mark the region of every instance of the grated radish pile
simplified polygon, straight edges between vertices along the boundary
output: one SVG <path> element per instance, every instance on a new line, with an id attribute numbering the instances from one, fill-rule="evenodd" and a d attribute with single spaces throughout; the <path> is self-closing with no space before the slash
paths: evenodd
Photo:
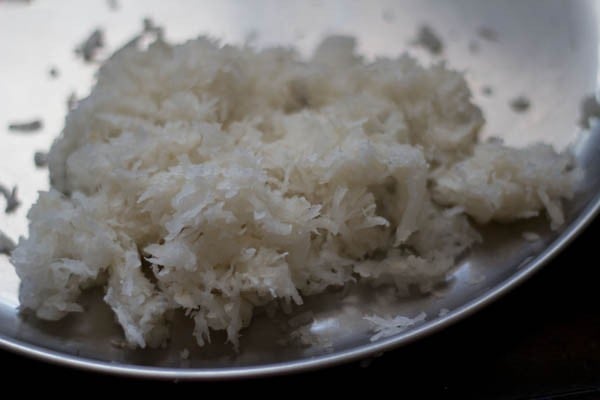
<path id="1" fill-rule="evenodd" d="M 65 128 L 48 153 L 52 190 L 42 193 L 30 212 L 29 238 L 21 238 L 11 257 L 21 281 L 20 302 L 42 319 L 57 320 L 72 312 L 83 311 L 77 300 L 82 291 L 95 285 L 105 288 L 105 301 L 113 310 L 130 346 L 158 346 L 168 338 L 171 310 L 183 309 L 193 322 L 198 345 L 207 344 L 211 331 L 225 330 L 229 341 L 237 347 L 240 330 L 250 324 L 254 308 L 275 301 L 285 308 L 309 296 L 359 279 L 377 284 L 395 284 L 402 291 L 413 285 L 425 292 L 447 277 L 458 256 L 480 239 L 467 216 L 481 222 L 532 217 L 545 209 L 555 228 L 563 222 L 561 200 L 571 196 L 579 174 L 569 154 L 557 154 L 548 146 L 538 145 L 516 151 L 495 142 L 477 144 L 477 134 L 484 121 L 461 74 L 439 64 L 424 68 L 408 55 L 367 62 L 355 52 L 354 38 L 335 36 L 324 39 L 310 60 L 302 60 L 294 50 L 278 48 L 261 50 L 222 45 L 203 37 L 174 47 L 160 40 L 144 50 L 132 46 L 119 52 L 100 68 L 95 89 L 66 118 Z"/>

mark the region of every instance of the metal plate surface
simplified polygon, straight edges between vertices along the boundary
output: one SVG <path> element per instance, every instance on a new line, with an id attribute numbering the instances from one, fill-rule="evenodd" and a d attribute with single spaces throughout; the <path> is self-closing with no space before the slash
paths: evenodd
<path id="1" fill-rule="evenodd" d="M 534 273 L 578 234 L 600 209 L 600 128 L 582 132 L 577 125 L 582 97 L 596 92 L 598 81 L 598 2 L 549 0 L 493 1 L 466 0 L 440 1 L 407 0 L 403 1 L 210 1 L 119 0 L 115 9 L 105 0 L 40 0 L 29 2 L 0 0 L 0 182 L 8 186 L 17 185 L 23 205 L 13 215 L 0 214 L 0 228 L 15 239 L 27 232 L 26 212 L 40 190 L 48 188 L 47 170 L 34 168 L 33 152 L 47 149 L 62 127 L 67 110 L 66 99 L 72 92 L 81 98 L 89 92 L 97 65 L 84 63 L 74 55 L 74 48 L 97 27 L 106 30 L 105 57 L 140 31 L 142 17 L 149 17 L 166 29 L 166 39 L 174 43 L 207 33 L 229 44 L 252 40 L 256 46 L 295 45 L 306 55 L 325 34 L 344 33 L 356 36 L 362 54 L 393 56 L 407 50 L 426 63 L 435 61 L 427 52 L 410 44 L 420 24 L 428 24 L 444 39 L 444 57 L 451 67 L 463 70 L 487 121 L 481 137 L 499 136 L 515 147 L 541 140 L 562 149 L 571 144 L 587 175 L 575 199 L 567 205 L 568 222 L 560 232 L 550 232 L 544 219 L 509 225 L 492 225 L 483 230 L 484 242 L 462 259 L 451 281 L 434 295 L 399 299 L 388 290 L 357 287 L 311 298 L 296 313 L 312 310 L 315 318 L 309 328 L 323 345 L 305 347 L 288 344 L 290 315 L 258 316 L 249 329 L 244 330 L 238 354 L 216 334 L 211 345 L 201 349 L 194 345 L 189 322 L 177 318 L 171 343 L 165 349 L 127 350 L 114 345 L 122 336 L 108 308 L 99 302 L 97 293 L 90 293 L 85 300 L 86 311 L 56 323 L 42 322 L 18 313 L 18 280 L 6 256 L 0 255 L 0 346 L 27 355 L 80 368 L 130 375 L 163 378 L 225 378 L 289 372 L 330 365 L 377 354 L 439 330 L 487 305 Z M 414 316 L 421 311 L 427 312 L 427 322 L 400 334 L 374 343 L 369 341 L 372 334 L 363 314 Z M 41 118 L 45 126 L 39 133 L 19 134 L 8 131 L 8 123 Z M 532 108 L 526 113 L 514 113 L 508 102 L 521 94 L 530 99 Z M 525 231 L 537 232 L 543 240 L 527 243 L 520 234 Z M 482 93 L 486 85 L 494 89 L 491 97 Z M 54 79 L 48 75 L 52 66 L 60 72 Z M 481 27 L 492 31 L 497 35 L 481 35 Z M 189 349 L 189 359 L 181 358 L 182 349 Z"/>

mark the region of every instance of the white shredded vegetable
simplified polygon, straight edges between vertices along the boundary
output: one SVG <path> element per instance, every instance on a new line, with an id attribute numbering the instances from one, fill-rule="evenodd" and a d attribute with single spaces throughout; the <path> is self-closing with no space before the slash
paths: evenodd
<path id="1" fill-rule="evenodd" d="M 294 50 L 279 48 L 260 50 L 221 45 L 204 37 L 175 46 L 160 40 L 143 50 L 130 45 L 108 60 L 99 70 L 97 83 L 91 94 L 69 112 L 62 135 L 56 140 L 48 156 L 52 189 L 42 193 L 29 213 L 29 236 L 20 240 L 11 257 L 21 281 L 20 306 L 35 311 L 39 318 L 55 320 L 83 309 L 77 300 L 82 291 L 93 286 L 105 287 L 105 297 L 131 346 L 159 346 L 168 336 L 170 311 L 183 308 L 194 323 L 194 333 L 199 346 L 210 342 L 210 331 L 222 330 L 236 347 L 240 330 L 250 324 L 254 307 L 277 301 L 281 304 L 302 304 L 303 298 L 358 279 L 380 284 L 393 284 L 402 290 L 415 285 L 425 292 L 448 276 L 458 256 L 480 239 L 466 215 L 482 222 L 530 216 L 545 208 L 555 226 L 563 221 L 560 200 L 572 194 L 574 174 L 568 168 L 569 158 L 541 145 L 520 151 L 494 144 L 477 144 L 477 132 L 484 122 L 462 75 L 439 63 L 425 69 L 409 56 L 367 62 L 356 53 L 353 38 L 335 36 L 324 39 L 310 60 L 302 60 Z M 418 320 L 393 320 L 393 330 L 403 329 Z"/>

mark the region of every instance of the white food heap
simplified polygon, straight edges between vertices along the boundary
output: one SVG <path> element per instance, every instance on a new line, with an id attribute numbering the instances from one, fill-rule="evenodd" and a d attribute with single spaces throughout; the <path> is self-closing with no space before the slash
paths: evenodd
<path id="1" fill-rule="evenodd" d="M 159 346 L 168 336 L 170 310 L 184 309 L 195 324 L 194 333 L 200 346 L 208 342 L 211 330 L 226 330 L 229 341 L 237 346 L 239 331 L 250 323 L 254 307 L 273 301 L 301 304 L 304 297 L 359 279 L 397 285 L 401 290 L 413 285 L 426 292 L 447 276 L 457 257 L 480 238 L 466 216 L 481 222 L 531 217 L 545 209 L 555 227 L 563 222 L 561 199 L 571 197 L 580 170 L 572 168 L 572 158 L 541 144 L 519 151 L 494 142 L 477 145 L 477 133 L 484 121 L 461 74 L 439 64 L 425 69 L 407 54 L 395 59 L 381 58 L 368 63 L 356 54 L 353 38 L 329 36 L 306 63 L 293 50 L 277 48 L 261 50 L 220 45 L 203 37 L 174 47 L 159 40 L 148 49 L 125 48 L 101 67 L 93 93 L 68 114 L 64 130 L 48 155 L 53 190 L 42 193 L 30 212 L 30 237 L 20 240 L 11 258 L 22 281 L 20 296 L 22 308 L 34 310 L 39 318 L 55 320 L 82 309 L 77 300 L 83 289 L 95 286 L 106 287 L 105 301 L 111 306 L 130 346 Z"/>

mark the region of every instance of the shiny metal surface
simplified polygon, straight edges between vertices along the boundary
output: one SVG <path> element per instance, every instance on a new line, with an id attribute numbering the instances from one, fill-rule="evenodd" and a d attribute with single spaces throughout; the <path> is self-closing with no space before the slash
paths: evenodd
<path id="1" fill-rule="evenodd" d="M 441 35 L 445 46 L 444 55 L 450 65 L 464 71 L 487 120 L 483 136 L 497 135 L 516 146 L 543 139 L 561 149 L 573 142 L 576 155 L 586 170 L 586 180 L 567 209 L 569 223 L 561 232 L 551 233 L 543 220 L 484 228 L 484 243 L 462 259 L 451 282 L 431 296 L 398 299 L 388 290 L 359 287 L 311 298 L 295 314 L 311 310 L 315 319 L 307 328 L 321 345 L 306 347 L 290 341 L 290 315 L 276 315 L 274 319 L 259 316 L 243 334 L 240 353 L 235 353 L 220 335 L 214 335 L 213 344 L 200 350 L 194 344 L 187 321 L 177 318 L 172 343 L 164 349 L 128 350 L 120 347 L 121 334 L 109 311 L 92 292 L 86 297 L 86 311 L 57 323 L 42 322 L 18 313 L 18 280 L 6 256 L 0 255 L 0 346 L 30 356 L 79 368 L 129 375 L 177 379 L 198 378 L 225 378 L 283 373 L 335 364 L 372 355 L 412 341 L 443 328 L 485 306 L 533 274 L 574 238 L 600 210 L 600 128 L 581 133 L 576 125 L 581 98 L 596 91 L 598 80 L 598 2 L 586 1 L 532 0 L 483 2 L 476 0 L 433 1 L 316 1 L 296 2 L 227 0 L 218 2 L 143 0 L 120 0 L 118 10 L 112 10 L 107 1 L 41 0 L 31 2 L 0 2 L 0 184 L 18 186 L 22 205 L 13 215 L 0 214 L 0 228 L 14 239 L 26 233 L 26 213 L 38 190 L 47 188 L 47 171 L 34 168 L 33 152 L 46 149 L 60 130 L 67 110 L 66 99 L 74 91 L 80 98 L 90 90 L 96 65 L 85 64 L 74 55 L 74 48 L 97 27 L 106 29 L 106 56 L 140 30 L 142 17 L 151 17 L 166 28 L 166 38 L 174 42 L 206 33 L 236 44 L 251 39 L 256 45 L 293 44 L 307 54 L 324 34 L 335 32 L 357 35 L 361 52 L 371 56 L 379 54 L 394 55 L 407 49 L 425 62 L 433 61 L 424 50 L 409 45 L 418 27 L 425 22 Z M 427 313 L 426 323 L 373 344 L 365 314 L 414 316 L 423 310 Z M 8 131 L 9 123 L 29 120 L 40 117 L 45 124 L 41 132 L 25 134 Z M 508 106 L 511 99 L 520 95 L 528 96 L 533 107 L 526 113 L 516 113 Z M 543 236 L 540 242 L 527 242 L 520 236 L 523 231 L 535 232 Z M 477 34 L 482 26 L 497 32 L 495 41 Z M 485 85 L 493 88 L 491 97 L 481 93 Z M 58 68 L 58 78 L 49 77 L 50 67 Z M 180 355 L 185 348 L 191 353 L 187 360 Z"/>

